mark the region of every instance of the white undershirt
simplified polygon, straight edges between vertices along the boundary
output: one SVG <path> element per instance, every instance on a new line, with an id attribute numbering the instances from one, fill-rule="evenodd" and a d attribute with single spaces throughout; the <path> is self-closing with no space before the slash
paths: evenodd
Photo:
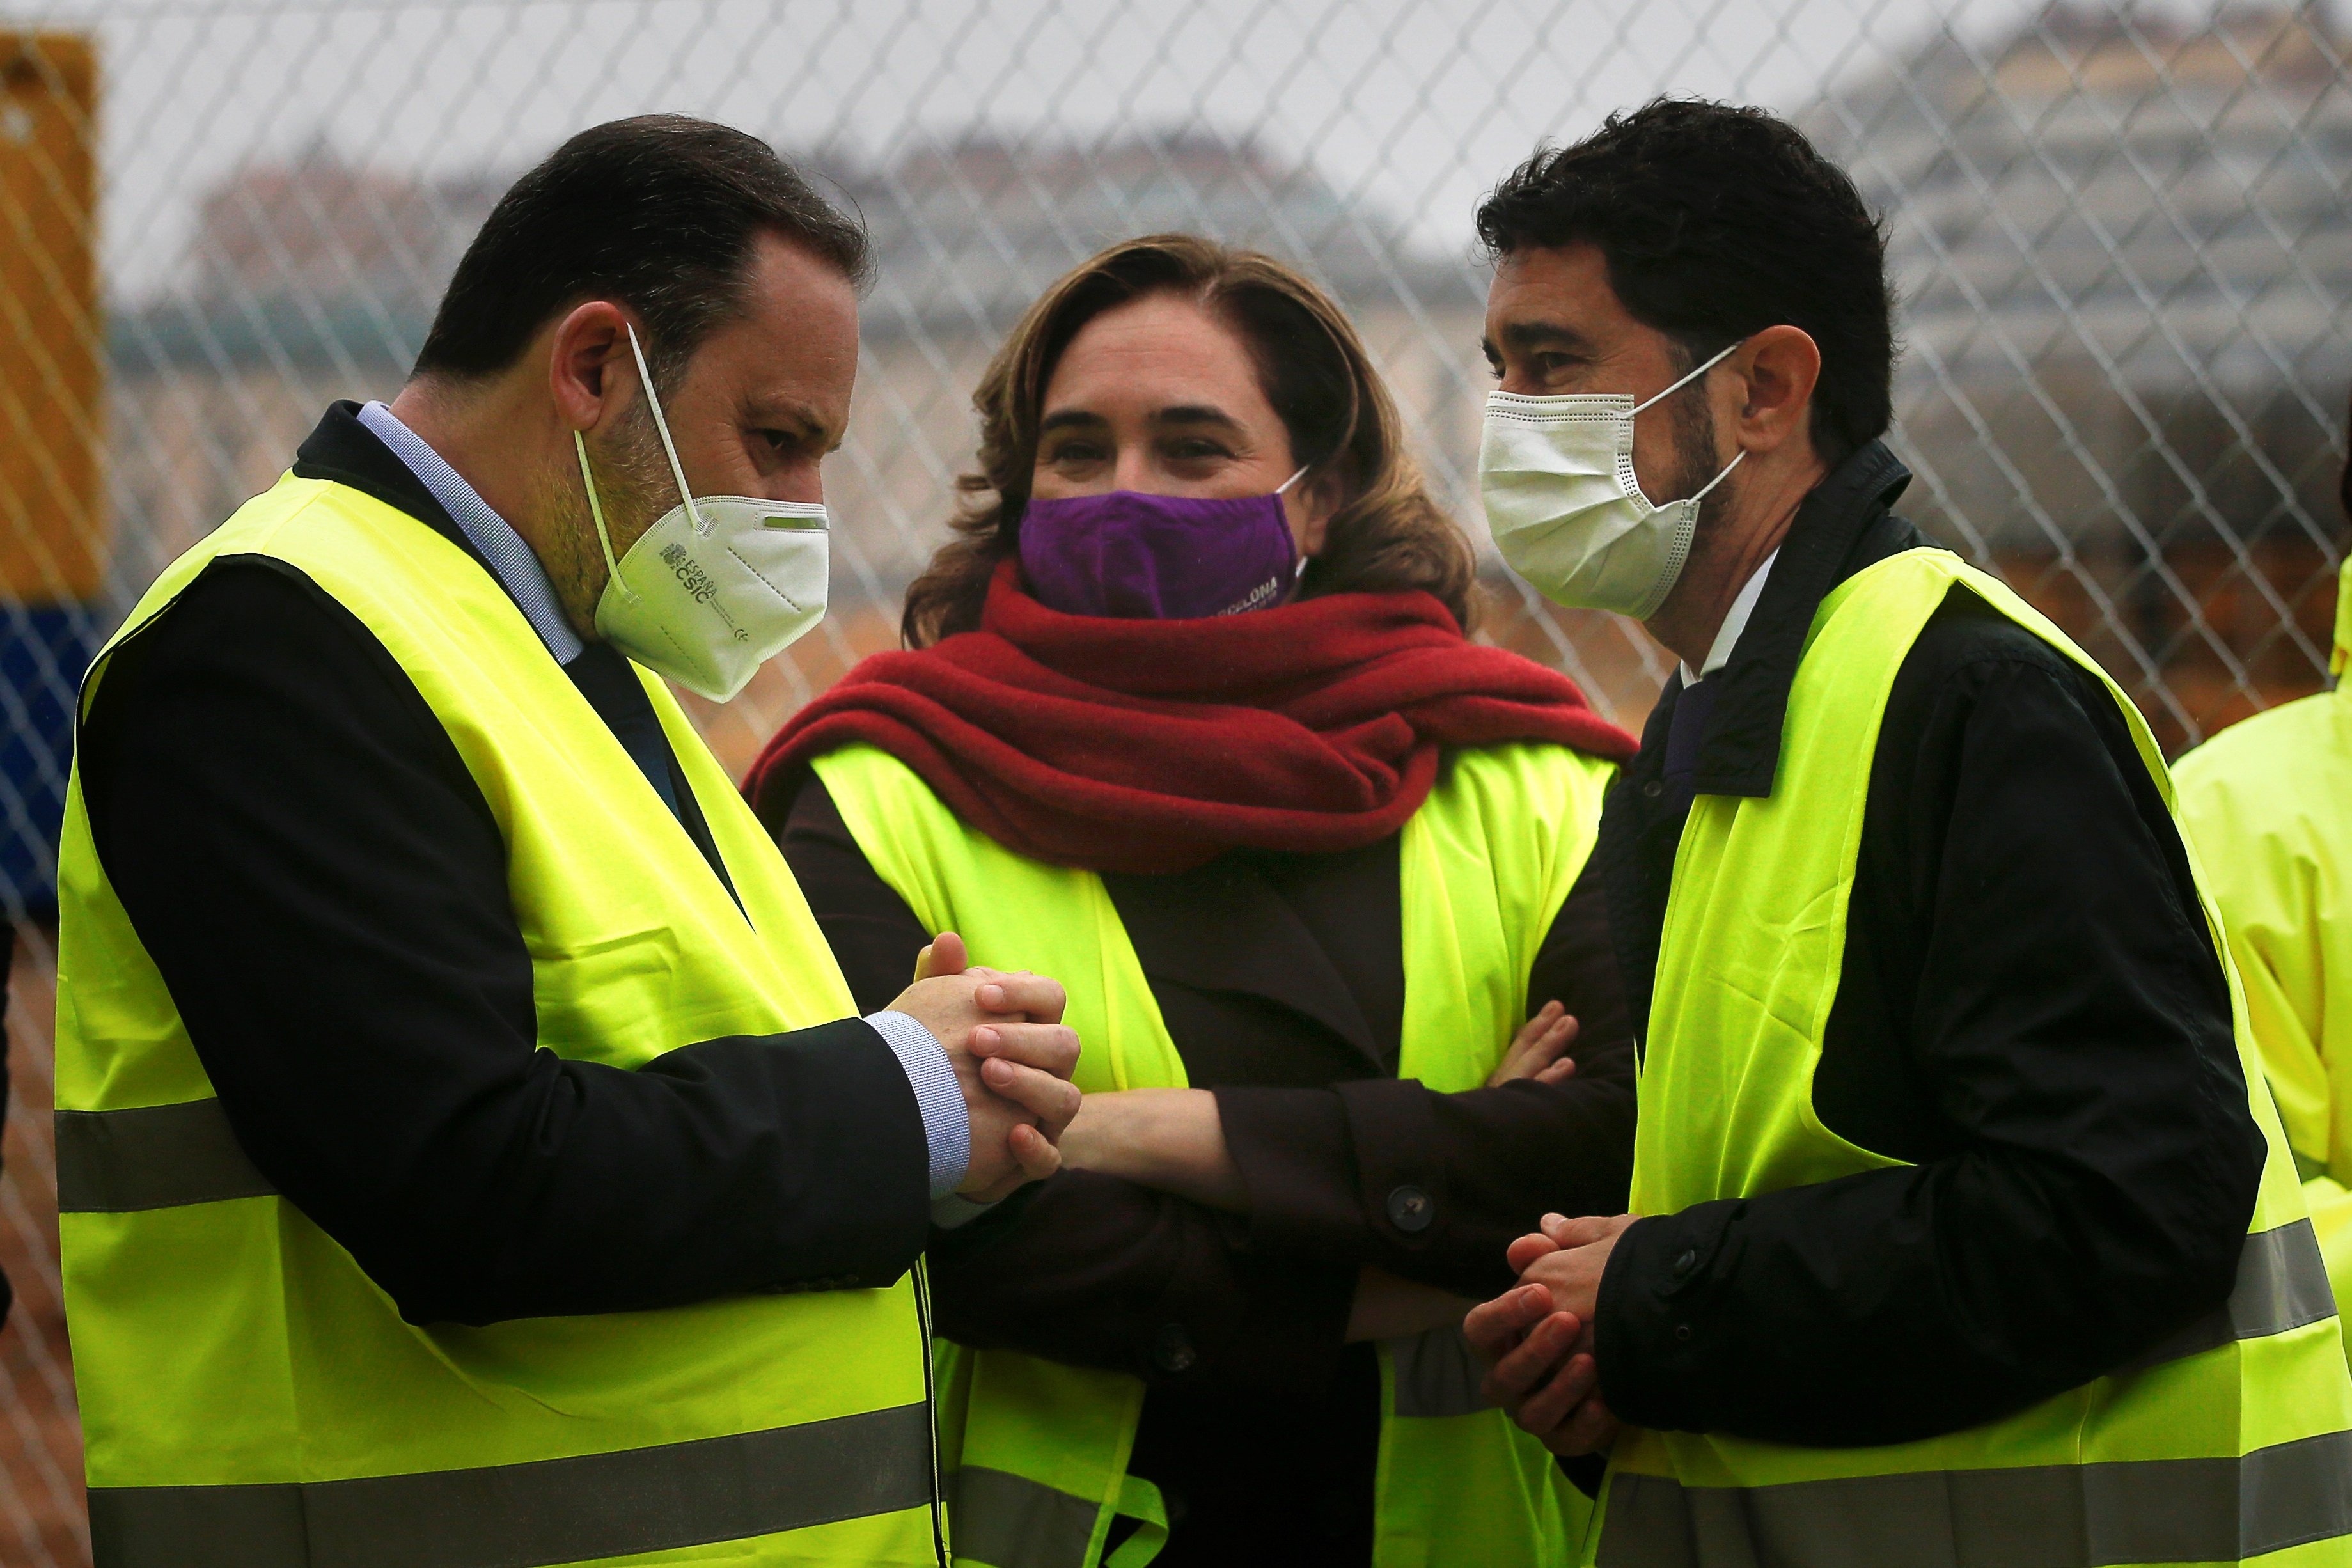
<path id="1" fill-rule="evenodd" d="M 1738 639 L 1746 628 L 1778 556 L 1777 547 L 1755 570 L 1730 605 L 1708 651 L 1702 668 L 1695 674 L 1686 662 L 1679 665 L 1684 685 L 1687 689 L 1724 667 L 1728 661 Z"/>

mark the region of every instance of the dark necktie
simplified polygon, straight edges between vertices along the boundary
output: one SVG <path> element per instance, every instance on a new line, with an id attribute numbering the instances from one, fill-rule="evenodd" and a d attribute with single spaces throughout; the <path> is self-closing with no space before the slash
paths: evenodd
<path id="1" fill-rule="evenodd" d="M 685 820 L 672 779 L 670 749 L 656 711 L 626 660 L 607 642 L 590 643 L 563 668 L 637 765 L 654 790 L 673 813 Z"/>
<path id="2" fill-rule="evenodd" d="M 1720 680 L 1704 679 L 1679 691 L 1671 713 L 1662 771 L 1666 805 L 1677 817 L 1686 812 L 1695 795 L 1695 774 L 1700 744 L 1720 688 Z"/>

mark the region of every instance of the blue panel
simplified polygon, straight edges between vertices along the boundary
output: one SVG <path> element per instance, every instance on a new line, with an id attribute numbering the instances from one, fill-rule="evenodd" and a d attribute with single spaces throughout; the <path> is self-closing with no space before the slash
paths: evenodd
<path id="1" fill-rule="evenodd" d="M 86 605 L 31 607 L 0 603 L 0 913 L 11 919 L 56 919 L 56 853 L 71 754 L 76 693 L 83 672 L 100 642 L 94 613 Z"/>

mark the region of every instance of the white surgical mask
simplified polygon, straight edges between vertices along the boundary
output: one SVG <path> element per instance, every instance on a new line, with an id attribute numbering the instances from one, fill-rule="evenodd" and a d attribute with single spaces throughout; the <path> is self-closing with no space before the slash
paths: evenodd
<path id="1" fill-rule="evenodd" d="M 1507 563 L 1554 601 L 1571 606 L 1612 610 L 1642 620 L 1654 613 L 1670 592 L 1687 558 L 1703 498 L 1738 465 L 1744 450 L 1694 496 L 1655 507 L 1643 495 L 1632 464 L 1635 415 L 1687 385 L 1741 346 L 1735 342 L 1655 396 L 1639 405 L 1625 395 L 1522 395 L 1497 391 L 1488 396 L 1481 456 L 1481 488 L 1486 516 L 1498 551 Z"/>
<path id="2" fill-rule="evenodd" d="M 811 630 L 824 616 L 829 578 L 828 522 L 824 506 L 732 496 L 696 497 L 688 489 L 641 347 L 632 328 L 628 333 L 647 402 L 681 500 L 615 560 L 583 437 L 575 430 L 575 444 L 594 524 L 610 572 L 594 616 L 597 632 L 626 656 L 705 698 L 724 702 L 740 692 L 762 663 Z"/>

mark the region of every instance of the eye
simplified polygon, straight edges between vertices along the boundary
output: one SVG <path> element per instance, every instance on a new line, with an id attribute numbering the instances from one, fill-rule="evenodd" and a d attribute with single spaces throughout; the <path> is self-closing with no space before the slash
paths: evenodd
<path id="1" fill-rule="evenodd" d="M 823 455 L 822 437 L 818 432 L 805 429 L 776 427 L 752 427 L 747 433 L 755 458 L 762 459 L 796 460 L 805 457 L 819 457 Z"/>
<path id="2" fill-rule="evenodd" d="M 1071 437 L 1054 444 L 1048 450 L 1045 460 L 1054 464 L 1094 462 L 1107 460 L 1108 453 L 1100 443 L 1082 437 Z"/>
<path id="3" fill-rule="evenodd" d="M 1206 437 L 1180 437 L 1169 443 L 1168 453 L 1171 458 L 1196 460 L 1232 457 L 1232 452 L 1224 445 Z"/>

